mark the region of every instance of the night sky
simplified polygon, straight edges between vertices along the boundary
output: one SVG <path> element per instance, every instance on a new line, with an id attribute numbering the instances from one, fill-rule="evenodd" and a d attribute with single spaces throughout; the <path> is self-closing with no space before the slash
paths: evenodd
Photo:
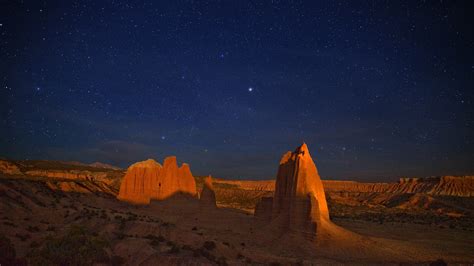
<path id="1" fill-rule="evenodd" d="M 306 141 L 323 179 L 390 180 L 401 176 L 456 175 L 474 173 L 474 50 L 472 1 L 303 1 L 99 1 L 4 1 L 0 3 L 0 157 L 15 159 L 75 160 L 89 163 L 99 161 L 123 167 L 140 160 L 154 158 L 161 162 L 168 155 L 176 155 L 179 162 L 188 162 L 194 174 L 228 178 L 267 179 L 275 177 L 281 155 Z"/>

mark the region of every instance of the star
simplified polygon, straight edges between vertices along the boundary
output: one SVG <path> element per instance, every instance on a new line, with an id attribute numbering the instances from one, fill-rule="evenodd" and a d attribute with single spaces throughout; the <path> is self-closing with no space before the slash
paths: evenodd
<path id="1" fill-rule="evenodd" d="M 250 87 L 248 89 L 249 92 L 252 92 L 254 90 L 252 89 L 254 88 Z"/>
<path id="2" fill-rule="evenodd" d="M 40 91 L 41 88 L 40 87 L 36 87 L 36 91 Z"/>
<path id="3" fill-rule="evenodd" d="M 167 138 L 165 136 L 161 136 L 161 139 L 164 140 Z"/>

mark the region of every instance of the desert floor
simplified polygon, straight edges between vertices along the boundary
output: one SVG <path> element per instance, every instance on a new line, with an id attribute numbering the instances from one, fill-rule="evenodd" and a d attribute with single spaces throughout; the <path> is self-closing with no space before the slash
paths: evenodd
<path id="1" fill-rule="evenodd" d="M 162 202 L 153 202 L 148 206 L 136 206 L 117 200 L 109 195 L 101 195 L 53 191 L 41 182 L 3 180 L 1 184 L 2 196 L 0 212 L 2 223 L 0 234 L 9 238 L 13 243 L 18 257 L 33 261 L 42 259 L 35 250 L 45 253 L 45 242 L 67 236 L 69 228 L 73 225 L 80 225 L 92 236 L 100 237 L 106 244 L 105 249 L 109 259 L 128 265 L 156 265 L 156 263 L 193 265 L 198 264 L 262 264 L 363 263 L 393 263 L 408 262 L 427 263 L 440 259 L 449 262 L 467 263 L 474 262 L 474 235 L 464 230 L 406 223 L 386 223 L 382 224 L 346 219 L 335 219 L 335 225 L 328 226 L 321 239 L 316 240 L 304 238 L 292 233 L 281 233 L 266 222 L 254 218 L 252 214 L 238 209 L 226 208 L 215 209 L 201 206 L 198 200 L 178 197 Z M 64 250 L 65 253 L 74 251 Z"/>

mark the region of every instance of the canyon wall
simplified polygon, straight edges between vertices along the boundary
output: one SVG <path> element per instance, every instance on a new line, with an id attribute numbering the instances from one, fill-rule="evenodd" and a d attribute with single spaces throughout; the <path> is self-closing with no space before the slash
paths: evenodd
<path id="1" fill-rule="evenodd" d="M 330 193 L 334 192 L 375 193 L 410 194 L 420 193 L 435 196 L 474 197 L 474 176 L 441 176 L 439 177 L 417 178 L 400 178 L 398 182 L 389 183 L 385 182 L 376 183 L 376 182 L 341 181 L 335 180 L 322 180 L 323 185 L 325 192 Z M 238 186 L 240 189 L 273 191 L 275 188 L 275 180 L 252 181 L 215 179 L 214 183 L 221 184 L 228 184 Z"/>
<path id="2" fill-rule="evenodd" d="M 436 196 L 449 196 L 470 197 L 474 197 L 474 176 L 462 176 L 458 177 L 454 176 L 444 176 L 440 177 L 418 178 L 402 178 L 396 183 L 366 183 L 351 181 L 342 181 L 324 180 L 323 182 L 326 192 L 353 192 L 376 193 L 407 194 L 421 193 Z"/>

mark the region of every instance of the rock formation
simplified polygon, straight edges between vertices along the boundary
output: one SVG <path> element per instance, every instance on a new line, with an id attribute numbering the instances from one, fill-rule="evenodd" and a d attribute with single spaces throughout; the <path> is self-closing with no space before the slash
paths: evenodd
<path id="1" fill-rule="evenodd" d="M 213 186 L 213 184 L 211 176 L 209 176 L 204 179 L 204 182 L 202 190 L 200 197 L 200 202 L 201 206 L 206 207 L 216 208 L 217 207 L 216 202 L 216 198 Z"/>
<path id="2" fill-rule="evenodd" d="M 0 173 L 2 173 L 12 175 L 16 175 L 21 174 L 21 172 L 19 168 L 14 163 L 4 160 L 0 160 Z"/>
<path id="3" fill-rule="evenodd" d="M 282 157 L 278 171 L 273 201 L 271 209 L 272 211 L 271 217 L 272 223 L 276 225 L 284 231 L 298 232 L 310 237 L 315 235 L 322 220 L 329 223 L 329 214 L 322 182 L 319 175 L 316 167 L 310 155 L 307 145 L 303 144 L 293 152 L 288 152 Z M 256 212 L 257 217 L 268 215 L 269 205 L 269 199 L 260 202 L 260 210 Z"/>
<path id="4" fill-rule="evenodd" d="M 118 199 L 138 204 L 149 204 L 151 199 L 163 200 L 172 196 L 178 193 L 188 194 L 192 196 L 196 196 L 196 187 L 194 178 L 190 170 L 189 165 L 185 164 L 178 168 L 177 164 L 176 157 L 173 156 L 165 158 L 163 166 L 151 159 L 133 164 L 128 169 L 121 183 Z"/>

